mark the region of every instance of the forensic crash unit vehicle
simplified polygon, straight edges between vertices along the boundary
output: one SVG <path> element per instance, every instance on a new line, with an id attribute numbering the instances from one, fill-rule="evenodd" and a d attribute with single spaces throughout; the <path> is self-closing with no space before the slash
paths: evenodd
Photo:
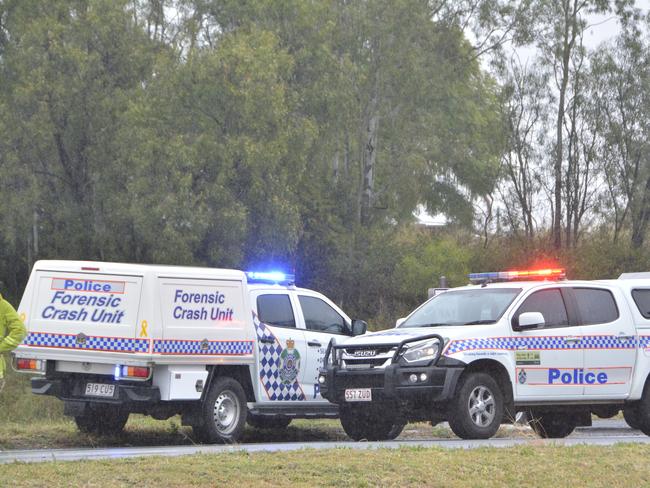
<path id="1" fill-rule="evenodd" d="M 650 436 L 650 273 L 626 273 L 616 280 L 592 281 L 566 281 L 562 269 L 471 274 L 469 279 L 476 284 L 452 289 L 438 294 L 397 323 L 397 328 L 330 343 L 319 379 L 322 395 L 340 406 L 341 424 L 350 438 L 376 440 L 394 438 L 408 421 L 447 421 L 455 434 L 464 439 L 490 438 L 502 423 L 512 422 L 518 412 L 526 412 L 531 426 L 540 436 L 556 438 L 567 436 L 578 426 L 591 426 L 591 414 L 605 418 L 615 416 L 621 409 L 628 424 Z"/>
<path id="2" fill-rule="evenodd" d="M 18 371 L 40 374 L 30 381 L 34 394 L 55 396 L 64 402 L 64 412 L 73 418 L 81 431 L 112 434 L 122 430 L 130 413 L 143 413 L 162 420 L 180 413 L 183 425 L 191 425 L 197 439 L 208 442 L 237 442 L 246 422 L 256 427 L 285 428 L 293 418 L 337 417 L 339 409 L 322 398 L 317 377 L 330 338 L 365 332 L 365 322 L 352 320 L 331 301 L 319 293 L 294 286 L 292 277 L 276 273 L 245 273 L 237 270 L 71 261 L 40 261 L 35 264 L 18 310 L 27 325 L 28 335 L 14 353 L 13 367 Z"/>

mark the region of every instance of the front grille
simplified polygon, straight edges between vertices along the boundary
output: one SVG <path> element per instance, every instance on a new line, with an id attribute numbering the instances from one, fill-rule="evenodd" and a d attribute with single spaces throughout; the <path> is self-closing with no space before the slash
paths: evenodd
<path id="1" fill-rule="evenodd" d="M 374 352 L 374 356 L 389 353 L 393 348 L 391 345 L 386 347 L 351 347 L 344 349 L 345 353 L 353 357 L 356 352 Z"/>
<path id="2" fill-rule="evenodd" d="M 361 358 L 357 359 L 348 358 L 344 359 L 345 366 L 362 366 L 371 367 L 380 366 L 384 364 L 387 360 L 387 358 Z"/>
<path id="3" fill-rule="evenodd" d="M 338 362 L 341 366 L 352 369 L 358 369 L 382 367 L 389 363 L 393 356 L 395 351 L 395 346 L 370 347 L 366 346 L 360 347 L 349 347 L 342 349 L 339 356 L 342 361 Z"/>

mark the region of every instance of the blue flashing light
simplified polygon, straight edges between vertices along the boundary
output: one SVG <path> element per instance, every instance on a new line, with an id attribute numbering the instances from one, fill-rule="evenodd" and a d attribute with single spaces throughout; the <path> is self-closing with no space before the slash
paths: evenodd
<path id="1" fill-rule="evenodd" d="M 292 274 L 288 274 L 281 272 L 276 271 L 266 272 L 248 271 L 245 273 L 249 282 L 264 283 L 282 284 L 287 285 L 295 283 L 295 276 Z"/>
<path id="2" fill-rule="evenodd" d="M 514 281 L 559 280 L 567 278 L 563 268 L 550 268 L 548 269 L 524 270 L 517 270 L 497 272 L 493 272 L 473 273 L 469 274 L 470 281 L 474 283 L 481 282 Z"/>
<path id="3" fill-rule="evenodd" d="M 120 380 L 121 376 L 121 366 L 119 365 L 115 365 L 114 372 L 114 378 L 116 381 Z"/>

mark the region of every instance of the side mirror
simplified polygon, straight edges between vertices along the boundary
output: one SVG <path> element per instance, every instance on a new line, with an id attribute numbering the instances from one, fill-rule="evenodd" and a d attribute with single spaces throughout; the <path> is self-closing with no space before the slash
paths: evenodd
<path id="1" fill-rule="evenodd" d="M 365 321 L 357 319 L 353 319 L 352 322 L 351 326 L 352 332 L 352 336 L 356 336 L 365 334 L 367 330 L 367 324 Z"/>
<path id="2" fill-rule="evenodd" d="M 520 314 L 518 318 L 513 318 L 513 329 L 518 331 L 523 330 L 534 329 L 545 325 L 545 320 L 541 312 L 525 312 Z"/>
<path id="3" fill-rule="evenodd" d="M 400 326 L 406 319 L 405 316 L 404 318 L 400 318 L 396 320 L 395 326 L 396 328 Z"/>

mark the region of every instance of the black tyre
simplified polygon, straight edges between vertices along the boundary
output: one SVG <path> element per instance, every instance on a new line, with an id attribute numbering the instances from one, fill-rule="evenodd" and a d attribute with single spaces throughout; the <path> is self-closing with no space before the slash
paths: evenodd
<path id="1" fill-rule="evenodd" d="M 487 373 L 470 373 L 461 380 L 455 396 L 451 402 L 448 415 L 448 422 L 453 432 L 459 437 L 466 439 L 484 439 L 492 437 L 498 429 L 503 419 L 504 407 L 503 395 L 495 380 Z"/>
<path id="2" fill-rule="evenodd" d="M 340 421 L 343 428 L 347 435 L 352 439 L 356 441 L 364 439 L 369 441 L 392 440 L 399 436 L 403 429 L 406 423 L 389 414 L 385 411 L 365 405 L 342 405 L 340 408 Z"/>
<path id="3" fill-rule="evenodd" d="M 118 407 L 112 406 L 89 406 L 85 411 L 83 415 L 74 417 L 75 423 L 80 431 L 86 433 L 104 435 L 116 435 L 122 432 L 128 420 L 129 413 L 122 410 Z"/>
<path id="4" fill-rule="evenodd" d="M 623 415 L 626 422 L 632 429 L 639 430 L 640 426 L 639 413 L 636 406 L 626 406 L 623 410 Z"/>
<path id="5" fill-rule="evenodd" d="M 254 415 L 249 413 L 247 416 L 247 423 L 251 426 L 255 428 L 262 429 L 283 429 L 287 427 L 291 423 L 292 419 L 288 417 L 280 416 L 266 416 Z"/>
<path id="6" fill-rule="evenodd" d="M 632 408 L 628 408 L 628 416 L 637 429 L 642 431 L 646 435 L 650 435 L 650 381 L 646 381 L 646 382 L 642 396 L 640 401 L 636 402 Z"/>
<path id="7" fill-rule="evenodd" d="M 192 426 L 195 437 L 202 442 L 213 443 L 234 443 L 239 440 L 244 430 L 247 415 L 246 396 L 243 388 L 237 380 L 229 377 L 222 377 L 215 380 L 212 384 L 203 403 L 201 413 L 201 422 Z"/>
<path id="8" fill-rule="evenodd" d="M 576 421 L 570 415 L 563 413 L 530 411 L 527 413 L 529 426 L 534 430 L 537 435 L 543 438 L 562 438 L 566 437 L 572 433 L 576 426 Z"/>

